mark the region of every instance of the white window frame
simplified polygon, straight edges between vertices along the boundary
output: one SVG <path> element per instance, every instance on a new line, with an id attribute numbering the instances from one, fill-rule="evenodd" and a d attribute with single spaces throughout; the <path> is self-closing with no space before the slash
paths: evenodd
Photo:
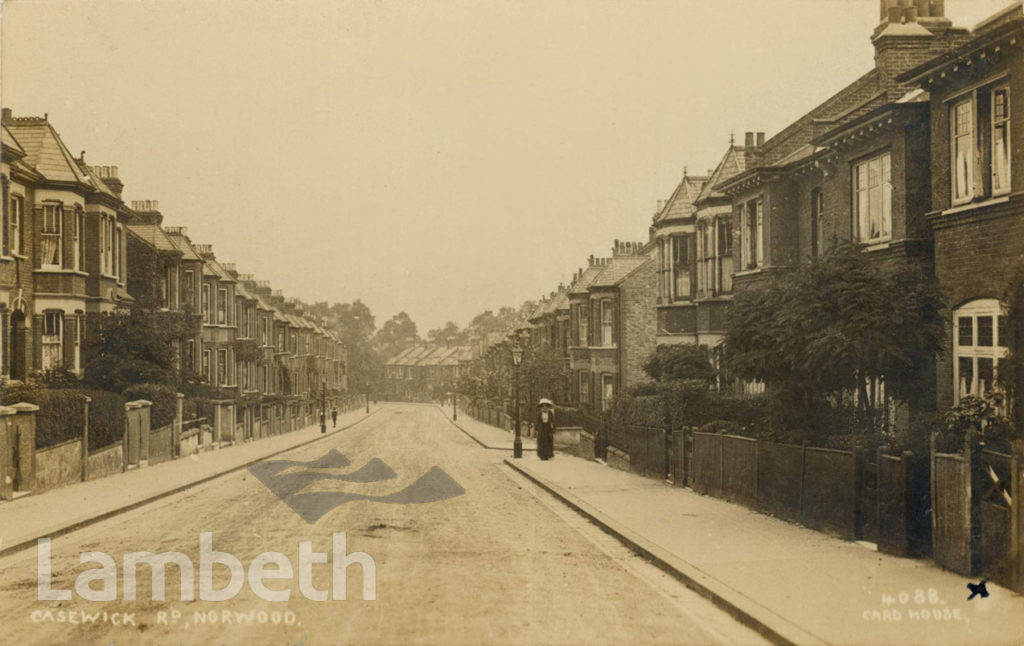
<path id="1" fill-rule="evenodd" d="M 892 236 L 892 159 L 890 151 L 885 151 L 860 160 L 853 164 L 851 182 L 853 197 L 853 217 L 856 238 L 860 243 L 872 244 L 890 241 Z M 878 231 L 877 235 L 871 236 L 870 231 L 871 223 L 877 219 Z M 876 164 L 877 181 L 872 181 L 872 168 Z"/>
<path id="2" fill-rule="evenodd" d="M 589 317 L 587 315 L 588 306 L 586 303 L 576 304 L 577 312 L 577 321 L 578 347 L 586 347 L 588 344 Z"/>
<path id="3" fill-rule="evenodd" d="M 84 211 L 76 207 L 73 237 L 73 266 L 76 271 L 84 271 L 84 234 L 85 218 Z"/>
<path id="4" fill-rule="evenodd" d="M 974 92 L 950 104 L 950 171 L 952 204 L 958 205 L 970 202 L 977 194 L 976 160 L 977 162 L 976 143 L 977 109 Z M 961 121 L 959 112 L 961 108 L 966 108 L 964 131 L 960 131 Z"/>
<path id="5" fill-rule="evenodd" d="M 43 314 L 43 319 L 41 329 L 41 369 L 46 370 L 58 369 L 63 366 L 64 316 L 64 312 L 60 310 L 45 310 Z M 56 357 L 52 356 L 56 352 Z"/>
<path id="6" fill-rule="evenodd" d="M 23 252 L 23 243 L 24 203 L 24 199 L 22 195 L 18 194 L 11 194 L 9 199 L 10 205 L 9 228 L 9 253 L 20 256 Z"/>
<path id="7" fill-rule="evenodd" d="M 208 324 L 213 324 L 213 303 L 211 303 L 212 295 L 213 290 L 211 284 L 204 280 L 202 284 L 201 305 L 200 305 L 203 315 L 203 320 Z"/>
<path id="8" fill-rule="evenodd" d="M 227 325 L 227 309 L 227 289 L 219 287 L 217 288 L 216 319 L 216 325 Z"/>
<path id="9" fill-rule="evenodd" d="M 952 326 L 953 334 L 953 385 L 954 403 L 958 403 L 964 397 L 969 395 L 980 396 L 979 364 L 981 360 L 990 360 L 992 365 L 992 388 L 998 391 L 999 360 L 1009 357 L 1009 347 L 1001 344 L 1004 340 L 1000 338 L 1000 318 L 1006 318 L 1005 308 L 997 299 L 976 299 L 963 304 L 953 312 Z M 990 318 L 992 322 L 992 344 L 988 346 L 979 345 L 979 318 Z M 960 343 L 960 318 L 971 319 L 971 339 L 969 345 Z M 971 361 L 971 370 L 970 383 L 961 383 L 963 377 L 960 368 L 960 359 L 967 359 Z"/>
<path id="10" fill-rule="evenodd" d="M 590 373 L 586 370 L 578 370 L 579 398 L 581 403 L 590 403 Z"/>
<path id="11" fill-rule="evenodd" d="M 1011 114 L 1011 97 L 1009 84 L 1002 84 L 990 88 L 990 140 L 991 144 L 990 159 L 990 167 L 992 191 L 993 197 L 1007 194 L 1011 191 L 1012 177 L 1012 130 L 1010 118 Z M 1005 134 L 1005 140 L 1001 142 L 1004 160 L 1004 165 L 1000 167 L 997 163 L 998 158 L 997 151 L 1000 142 L 997 138 L 996 133 L 1001 127 Z M 1001 119 L 997 119 L 996 106 L 996 98 L 999 93 L 1005 93 L 1004 105 L 1005 109 Z"/>
<path id="12" fill-rule="evenodd" d="M 601 336 L 600 341 L 601 346 L 606 347 L 614 345 L 614 309 L 612 299 L 606 298 L 601 300 L 599 307 Z"/>
<path id="13" fill-rule="evenodd" d="M 602 411 L 608 410 L 615 395 L 615 375 L 608 373 L 603 373 L 601 376 L 601 401 Z"/>
<path id="14" fill-rule="evenodd" d="M 742 248 L 741 253 L 744 271 L 752 271 L 760 269 L 764 266 L 763 199 L 759 197 L 744 202 L 741 209 L 742 230 L 741 234 Z"/>
<path id="15" fill-rule="evenodd" d="M 41 242 L 39 251 L 40 257 L 40 267 L 46 269 L 59 269 L 63 267 L 63 242 L 62 238 L 63 232 L 63 203 L 43 203 L 43 216 L 41 224 L 40 222 Z M 46 262 L 47 258 L 43 258 L 44 251 L 42 241 L 48 237 L 52 237 L 56 239 L 57 243 L 56 251 L 57 257 L 57 263 Z M 57 230 L 48 230 L 49 219 L 51 219 Z"/>
<path id="16" fill-rule="evenodd" d="M 690 241 L 691 235 L 672 235 L 669 239 L 670 259 L 671 263 L 669 268 L 671 279 L 669 288 L 671 300 L 676 301 L 687 301 L 691 299 L 693 278 L 691 270 L 690 254 L 691 256 Z M 680 255 L 679 251 L 681 247 L 686 249 L 686 266 L 682 267 L 680 263 Z M 682 293 L 680 282 L 682 273 L 686 274 L 685 294 Z"/>

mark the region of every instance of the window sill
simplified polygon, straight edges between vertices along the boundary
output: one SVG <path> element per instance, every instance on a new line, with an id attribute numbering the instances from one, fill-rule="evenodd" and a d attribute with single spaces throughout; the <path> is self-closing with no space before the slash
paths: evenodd
<path id="1" fill-rule="evenodd" d="M 1004 203 L 1009 201 L 1009 194 L 978 202 L 971 202 L 955 206 L 949 209 L 939 212 L 938 215 L 943 216 L 947 216 L 976 209 L 980 209 L 995 205 Z"/>
<path id="2" fill-rule="evenodd" d="M 33 270 L 33 273 L 46 274 L 67 274 L 88 277 L 88 273 L 77 270 L 60 268 L 60 267 L 47 266 L 47 267 L 38 268 Z"/>
<path id="3" fill-rule="evenodd" d="M 758 268 L 749 269 L 737 272 L 734 272 L 733 277 L 740 277 L 759 274 L 764 271 L 764 267 L 756 267 Z"/>
<path id="4" fill-rule="evenodd" d="M 860 252 L 871 252 L 885 250 L 889 249 L 892 241 L 890 237 L 886 239 L 878 241 L 860 242 L 858 243 Z"/>

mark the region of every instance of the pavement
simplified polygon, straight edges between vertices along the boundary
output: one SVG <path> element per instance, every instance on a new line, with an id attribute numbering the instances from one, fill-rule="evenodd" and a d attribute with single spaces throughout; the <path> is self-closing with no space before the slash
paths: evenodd
<path id="1" fill-rule="evenodd" d="M 460 430 L 484 448 L 491 449 L 512 451 L 514 439 L 513 432 L 479 421 L 463 412 L 458 414 L 458 420 L 452 420 L 452 410 L 450 406 L 438 407 L 446 417 Z M 536 439 L 521 436 L 523 451 L 536 451 Z"/>
<path id="2" fill-rule="evenodd" d="M 368 417 L 362 408 L 339 414 L 337 430 L 329 422 L 327 436 L 320 433 L 319 423 L 299 430 L 213 450 L 93 480 L 22 497 L 12 501 L 0 503 L 0 557 L 34 546 L 40 537 L 55 537 L 170 495 L 280 453 L 342 431 Z M 379 410 L 379 406 L 371 409 L 370 416 Z"/>
<path id="3" fill-rule="evenodd" d="M 605 466 L 598 462 L 557 453 L 554 460 L 543 462 L 531 455 L 504 461 L 596 524 L 775 643 L 856 645 L 921 644 L 1024 644 L 1024 597 L 988 582 L 989 597 L 968 601 L 967 578 L 940 569 L 929 561 L 896 557 L 877 552 L 872 546 L 845 541 L 686 489 Z"/>

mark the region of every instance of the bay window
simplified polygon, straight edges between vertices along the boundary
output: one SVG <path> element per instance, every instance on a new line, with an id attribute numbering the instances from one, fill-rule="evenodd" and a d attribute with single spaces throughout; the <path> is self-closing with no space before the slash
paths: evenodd
<path id="1" fill-rule="evenodd" d="M 891 171 L 891 155 L 887 152 L 855 164 L 853 171 L 853 185 L 854 197 L 853 201 L 856 236 L 860 242 L 868 243 L 885 241 L 891 238 L 891 215 L 892 194 Z"/>

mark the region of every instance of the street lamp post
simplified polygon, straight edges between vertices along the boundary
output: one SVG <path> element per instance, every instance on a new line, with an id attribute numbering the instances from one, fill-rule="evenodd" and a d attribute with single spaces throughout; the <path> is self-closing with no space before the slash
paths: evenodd
<path id="1" fill-rule="evenodd" d="M 452 394 L 453 416 L 453 421 L 457 421 L 457 393 L 453 391 Z"/>
<path id="2" fill-rule="evenodd" d="M 523 453 L 520 426 L 520 394 L 519 390 L 520 384 L 520 367 L 523 356 L 523 350 L 517 339 L 512 347 L 511 351 L 513 363 L 515 368 L 515 375 L 514 390 L 515 406 L 513 454 L 513 458 L 522 458 Z"/>
<path id="3" fill-rule="evenodd" d="M 366 400 L 366 414 L 369 414 L 370 410 L 370 403 L 369 392 L 367 392 L 365 396 Z"/>
<path id="4" fill-rule="evenodd" d="M 320 419 L 321 433 L 326 434 L 326 382 L 322 380 L 321 395 L 321 404 Z"/>

